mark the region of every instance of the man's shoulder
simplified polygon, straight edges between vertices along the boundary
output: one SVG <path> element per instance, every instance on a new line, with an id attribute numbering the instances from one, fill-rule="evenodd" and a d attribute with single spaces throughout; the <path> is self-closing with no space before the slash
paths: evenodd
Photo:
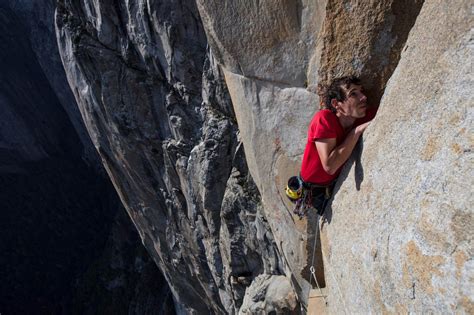
<path id="1" fill-rule="evenodd" d="M 323 119 L 327 120 L 328 119 L 333 119 L 338 117 L 330 110 L 328 109 L 321 109 L 314 114 L 313 119 L 313 120 L 318 119 Z"/>
<path id="2" fill-rule="evenodd" d="M 332 111 L 326 109 L 322 109 L 315 114 L 310 126 L 309 131 L 309 138 L 313 140 L 317 138 L 336 138 L 340 131 L 340 129 L 337 117 Z"/>
<path id="3" fill-rule="evenodd" d="M 312 120 L 312 124 L 314 124 L 333 125 L 337 120 L 337 116 L 330 110 L 326 109 L 322 109 L 315 113 L 315 114 Z"/>
<path id="4" fill-rule="evenodd" d="M 339 123 L 337 117 L 333 112 L 328 109 L 322 109 L 316 113 L 313 118 L 311 122 L 309 130 L 310 130 L 310 135 L 316 137 L 320 137 L 321 132 L 325 135 L 328 133 L 325 131 L 330 131 L 331 136 L 333 132 L 338 132 L 339 128 L 338 129 Z"/>

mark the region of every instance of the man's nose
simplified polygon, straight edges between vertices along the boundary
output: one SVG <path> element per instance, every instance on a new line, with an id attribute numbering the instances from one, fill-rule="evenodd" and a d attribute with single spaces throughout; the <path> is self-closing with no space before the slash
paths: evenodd
<path id="1" fill-rule="evenodd" d="M 366 95 L 361 92 L 360 95 L 360 101 L 362 102 L 366 102 L 367 100 L 367 99 Z"/>

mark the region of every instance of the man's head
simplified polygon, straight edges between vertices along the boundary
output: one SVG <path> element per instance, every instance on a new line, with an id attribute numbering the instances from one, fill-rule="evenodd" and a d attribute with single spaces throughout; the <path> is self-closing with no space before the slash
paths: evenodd
<path id="1" fill-rule="evenodd" d="M 324 103 L 324 107 L 331 110 L 339 116 L 342 116 L 354 118 L 361 118 L 365 116 L 367 107 L 367 99 L 364 94 L 360 79 L 354 76 L 347 76 L 333 80 L 329 86 L 324 91 L 321 96 Z"/>

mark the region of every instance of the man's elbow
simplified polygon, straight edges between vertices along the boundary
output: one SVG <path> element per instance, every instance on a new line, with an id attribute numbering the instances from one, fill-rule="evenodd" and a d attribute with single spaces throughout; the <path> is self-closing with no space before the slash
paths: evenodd
<path id="1" fill-rule="evenodd" d="M 334 167 L 330 165 L 326 164 L 322 164 L 323 168 L 326 173 L 330 175 L 334 175 L 337 171 L 337 168 Z"/>

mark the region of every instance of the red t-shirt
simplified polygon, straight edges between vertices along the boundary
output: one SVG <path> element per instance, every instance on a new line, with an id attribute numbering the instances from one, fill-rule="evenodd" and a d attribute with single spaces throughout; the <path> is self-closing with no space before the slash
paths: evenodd
<path id="1" fill-rule="evenodd" d="M 340 145 L 345 139 L 351 128 L 345 132 L 336 115 L 328 109 L 324 109 L 317 112 L 314 116 L 308 128 L 308 138 L 304 153 L 301 169 L 301 177 L 305 182 L 323 185 L 329 184 L 337 178 L 342 168 L 342 166 L 332 175 L 329 174 L 323 169 L 319 155 L 316 148 L 315 141 L 318 139 L 325 139 L 336 138 L 336 145 Z M 358 119 L 354 122 L 353 128 L 374 118 L 378 108 L 368 108 L 365 117 Z"/>

